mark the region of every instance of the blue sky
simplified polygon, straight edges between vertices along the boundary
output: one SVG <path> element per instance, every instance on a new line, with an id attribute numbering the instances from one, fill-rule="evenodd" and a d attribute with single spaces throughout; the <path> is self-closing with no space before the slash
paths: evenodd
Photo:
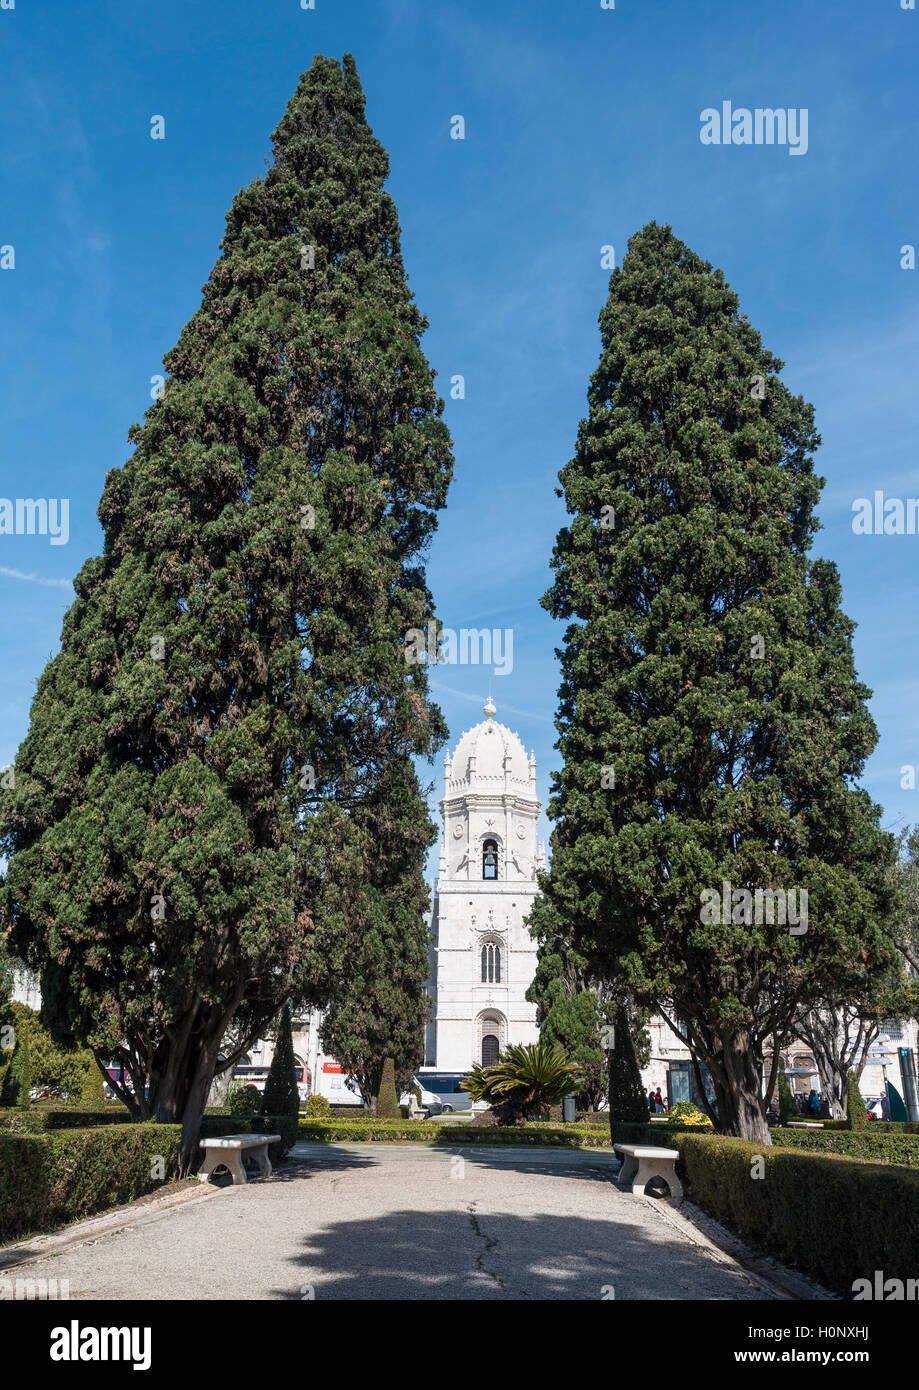
<path id="1" fill-rule="evenodd" d="M 0 14 L 0 245 L 15 246 L 15 269 L 0 272 L 0 495 L 70 498 L 70 543 L 54 547 L 47 536 L 0 535 L 0 764 L 9 762 L 26 730 L 34 681 L 57 647 L 72 576 L 102 542 L 95 511 L 106 471 L 127 458 L 126 430 L 150 404 L 151 379 L 201 298 L 234 193 L 263 171 L 271 132 L 314 53 L 356 55 L 371 125 L 388 150 L 411 286 L 431 325 L 424 344 L 446 396 L 452 375 L 463 374 L 467 397 L 446 402 L 458 460 L 452 494 L 430 557 L 429 576 L 442 620 L 450 626 L 513 629 L 514 671 L 491 682 L 499 716 L 535 748 L 543 799 L 554 754 L 558 627 L 540 607 L 553 540 L 565 513 L 554 492 L 557 470 L 570 456 L 600 344 L 596 318 L 608 291 L 600 247 L 613 245 L 620 260 L 630 235 L 653 217 L 723 270 L 768 347 L 785 361 L 785 383 L 814 403 L 823 440 L 816 467 L 827 478 L 815 550 L 839 563 L 846 609 L 857 622 L 856 659 L 882 737 L 865 776 L 889 826 L 919 821 L 919 791 L 901 788 L 900 767 L 919 763 L 919 618 L 913 598 L 919 536 L 853 536 L 851 502 L 878 489 L 899 497 L 919 495 L 914 443 L 919 421 L 919 272 L 900 269 L 900 246 L 919 243 L 914 127 L 919 16 L 896 0 L 748 6 L 722 0 L 617 0 L 613 11 L 592 0 L 433 4 L 428 0 L 317 0 L 311 12 L 294 0 L 157 0 L 156 6 L 99 0 L 90 7 L 21 0 Z M 735 106 L 808 108 L 808 153 L 797 157 L 781 146 L 702 146 L 699 113 L 727 99 Z M 456 738 L 481 716 L 489 672 L 460 665 L 439 668 L 432 684 Z M 165 117 L 166 140 L 150 140 L 151 116 Z M 465 117 L 466 140 L 450 139 L 451 116 Z"/>

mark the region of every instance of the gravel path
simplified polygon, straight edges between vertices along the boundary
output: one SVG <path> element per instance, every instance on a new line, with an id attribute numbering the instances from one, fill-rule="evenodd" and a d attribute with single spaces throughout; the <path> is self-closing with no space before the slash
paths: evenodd
<path id="1" fill-rule="evenodd" d="M 213 1299 L 502 1299 L 731 1300 L 776 1298 L 778 1292 L 719 1251 L 667 1204 L 618 1192 L 611 1180 L 610 1155 L 576 1151 L 481 1148 L 451 1151 L 411 1145 L 297 1144 L 289 1161 L 267 1181 L 226 1189 L 132 1225 L 82 1241 L 5 1274 L 69 1281 L 70 1299 L 208 1300 Z"/>

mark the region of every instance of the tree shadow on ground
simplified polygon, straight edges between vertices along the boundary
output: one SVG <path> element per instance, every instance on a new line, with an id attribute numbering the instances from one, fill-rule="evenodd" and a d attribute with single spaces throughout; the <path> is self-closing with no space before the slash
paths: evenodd
<path id="1" fill-rule="evenodd" d="M 474 1200 L 467 1209 L 431 1212 L 407 1208 L 366 1219 L 335 1221 L 305 1237 L 302 1254 L 292 1257 L 294 1288 L 276 1289 L 269 1297 L 323 1301 L 578 1300 L 711 1300 L 762 1299 L 763 1293 L 736 1266 L 720 1263 L 671 1230 L 560 1214 L 521 1215 L 477 1211 Z"/>

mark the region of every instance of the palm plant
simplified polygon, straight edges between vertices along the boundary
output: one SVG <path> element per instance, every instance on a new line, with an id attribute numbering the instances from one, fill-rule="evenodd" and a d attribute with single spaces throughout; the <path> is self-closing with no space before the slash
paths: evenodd
<path id="1" fill-rule="evenodd" d="M 528 1115 L 545 1116 L 550 1107 L 576 1091 L 581 1077 L 581 1069 L 569 1060 L 561 1044 L 536 1043 L 510 1045 L 494 1064 L 487 1066 L 475 1064 L 463 1083 L 464 1089 L 471 1094 L 473 1101 L 489 1101 L 501 1124 L 523 1124 Z"/>

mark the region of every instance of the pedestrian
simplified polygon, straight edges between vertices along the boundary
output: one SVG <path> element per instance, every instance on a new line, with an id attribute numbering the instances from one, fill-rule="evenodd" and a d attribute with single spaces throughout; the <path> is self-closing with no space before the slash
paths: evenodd
<path id="1" fill-rule="evenodd" d="M 651 1114 L 655 1114 L 655 1098 L 654 1091 L 649 1088 L 647 1100 L 648 1109 Z"/>
<path id="2" fill-rule="evenodd" d="M 656 1113 L 664 1114 L 664 1107 L 661 1089 L 658 1085 L 654 1098 Z"/>
<path id="3" fill-rule="evenodd" d="M 820 1116 L 821 1108 L 820 1098 L 816 1090 L 812 1089 L 809 1096 L 808 1107 L 810 1114 L 814 1117 Z"/>

